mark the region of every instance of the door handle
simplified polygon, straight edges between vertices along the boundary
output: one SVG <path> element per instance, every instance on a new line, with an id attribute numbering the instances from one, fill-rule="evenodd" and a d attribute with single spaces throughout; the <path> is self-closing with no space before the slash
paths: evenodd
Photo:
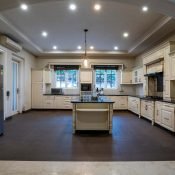
<path id="1" fill-rule="evenodd" d="M 17 93 L 18 95 L 20 91 L 18 87 L 16 91 L 17 91 Z"/>

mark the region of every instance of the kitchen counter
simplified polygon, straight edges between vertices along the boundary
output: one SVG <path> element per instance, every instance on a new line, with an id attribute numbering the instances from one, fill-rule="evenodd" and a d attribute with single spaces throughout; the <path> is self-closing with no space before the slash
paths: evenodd
<path id="1" fill-rule="evenodd" d="M 113 108 L 113 104 L 114 102 L 109 99 L 105 97 L 99 97 L 99 99 L 97 100 L 88 100 L 84 101 L 79 98 L 76 99 L 71 101 L 73 104 L 73 133 L 74 133 L 78 130 L 97 130 L 108 131 L 110 135 L 112 132 L 112 126 Z"/>

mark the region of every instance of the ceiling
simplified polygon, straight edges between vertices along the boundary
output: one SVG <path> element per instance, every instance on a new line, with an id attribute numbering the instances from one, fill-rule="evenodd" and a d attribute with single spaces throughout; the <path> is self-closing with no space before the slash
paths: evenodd
<path id="1" fill-rule="evenodd" d="M 65 54 L 75 55 L 84 53 L 84 34 L 83 29 L 88 28 L 87 39 L 88 50 L 91 45 L 95 46 L 93 51 L 88 51 L 89 54 L 105 54 L 109 55 L 124 54 L 135 55 L 140 53 L 167 35 L 175 30 L 175 21 L 173 17 L 175 17 L 175 1 L 171 0 L 167 1 L 161 0 L 162 1 L 155 0 L 152 2 L 148 0 L 146 2 L 139 0 L 132 0 L 132 4 L 130 0 L 104 0 L 98 1 L 103 8 L 99 11 L 94 11 L 93 6 L 98 0 L 32 0 L 25 1 L 29 6 L 28 11 L 23 11 L 19 8 L 20 4 L 18 0 L 10 1 L 12 0 L 1 0 L 0 5 L 0 32 L 9 36 L 18 42 L 27 50 L 37 56 L 52 54 L 60 55 Z M 72 1 L 77 5 L 77 11 L 71 11 L 67 8 Z M 141 9 L 142 5 L 147 5 L 149 9 L 148 13 L 143 13 Z M 40 35 L 43 30 L 48 31 L 48 37 L 44 38 Z M 129 32 L 129 37 L 125 38 L 122 36 L 123 32 Z M 54 52 L 52 48 L 54 44 L 59 48 Z M 77 46 L 82 45 L 82 50 L 78 51 Z M 114 46 L 118 46 L 119 50 L 114 52 Z"/>

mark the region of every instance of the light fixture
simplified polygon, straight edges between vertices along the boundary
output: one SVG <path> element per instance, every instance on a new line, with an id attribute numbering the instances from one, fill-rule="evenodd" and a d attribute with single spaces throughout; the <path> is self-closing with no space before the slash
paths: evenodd
<path id="1" fill-rule="evenodd" d="M 57 46 L 55 44 L 53 47 L 53 50 L 57 50 Z"/>
<path id="2" fill-rule="evenodd" d="M 26 4 L 22 4 L 21 3 L 20 8 L 24 11 L 28 10 L 28 5 Z"/>
<path id="3" fill-rule="evenodd" d="M 101 5 L 99 4 L 95 4 L 94 6 L 94 10 L 98 11 L 101 10 Z"/>
<path id="4" fill-rule="evenodd" d="M 47 37 L 48 35 L 49 34 L 45 31 L 43 31 L 42 34 L 43 37 Z"/>
<path id="5" fill-rule="evenodd" d="M 114 50 L 118 50 L 118 46 L 114 46 Z"/>
<path id="6" fill-rule="evenodd" d="M 129 33 L 125 32 L 123 33 L 123 37 L 127 38 L 129 35 Z"/>
<path id="7" fill-rule="evenodd" d="M 148 10 L 148 6 L 143 6 L 142 9 L 143 12 L 147 12 Z"/>
<path id="8" fill-rule="evenodd" d="M 86 37 L 88 30 L 89 29 L 84 29 L 85 37 L 85 52 L 83 60 L 84 67 L 88 67 L 88 63 L 87 52 L 87 38 L 86 40 L 87 36 Z"/>
<path id="9" fill-rule="evenodd" d="M 76 48 L 79 50 L 83 49 L 82 48 L 80 45 Z"/>
<path id="10" fill-rule="evenodd" d="M 93 50 L 94 50 L 94 46 L 90 46 L 90 49 Z"/>
<path id="11" fill-rule="evenodd" d="M 69 7 L 70 10 L 75 11 L 77 8 L 78 7 L 74 4 L 70 4 Z"/>

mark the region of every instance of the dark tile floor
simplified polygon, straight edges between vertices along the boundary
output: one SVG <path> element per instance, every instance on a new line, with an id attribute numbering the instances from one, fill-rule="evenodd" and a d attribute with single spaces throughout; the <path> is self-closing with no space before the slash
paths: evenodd
<path id="1" fill-rule="evenodd" d="M 146 161 L 175 160 L 175 136 L 170 132 L 157 126 L 153 127 L 149 121 L 142 119 L 140 119 L 135 115 L 129 112 L 121 112 L 119 111 L 114 113 L 113 124 L 113 134 L 109 135 L 105 133 L 79 133 L 75 135 L 72 135 L 72 122 L 71 111 L 32 111 L 27 113 L 15 116 L 13 119 L 5 122 L 5 135 L 0 138 L 0 160 L 49 161 L 123 161 Z"/>

